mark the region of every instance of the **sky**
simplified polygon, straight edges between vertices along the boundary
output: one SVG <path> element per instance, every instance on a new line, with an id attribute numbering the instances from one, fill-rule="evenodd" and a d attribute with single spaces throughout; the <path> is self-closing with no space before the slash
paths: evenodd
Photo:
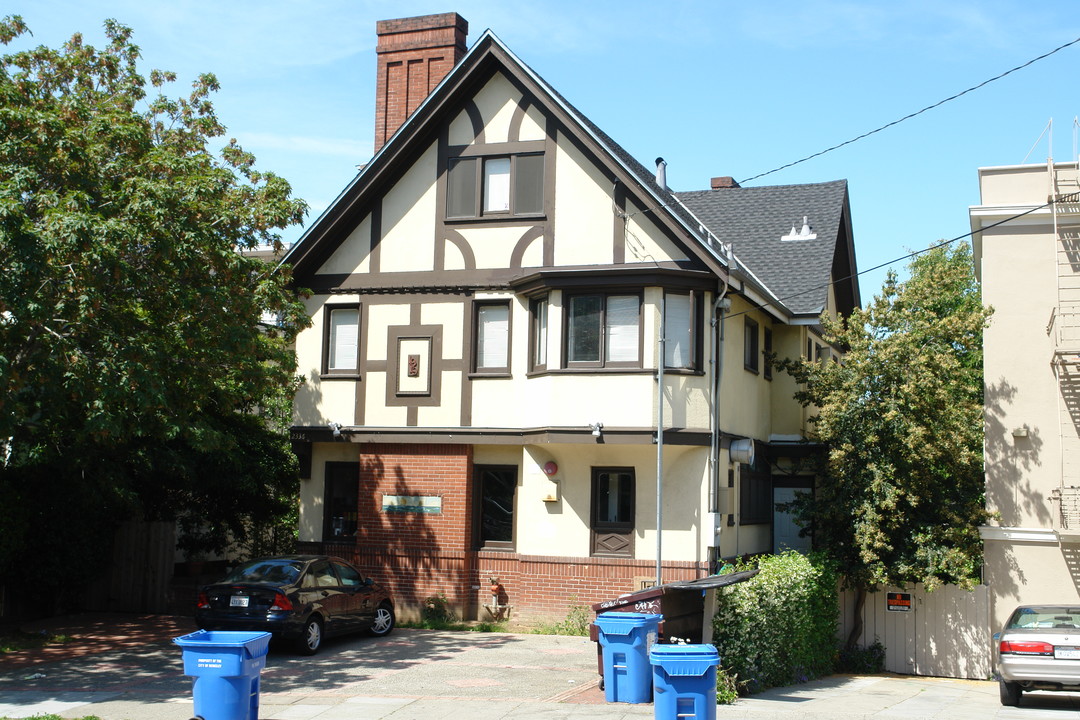
<path id="1" fill-rule="evenodd" d="M 182 95 L 201 72 L 214 72 L 222 85 L 213 102 L 229 133 L 258 158 L 258 167 L 283 176 L 311 207 L 307 222 L 313 222 L 373 155 L 376 21 L 456 10 L 469 22 L 469 45 L 490 28 L 514 53 L 642 163 L 651 168 L 656 157 L 666 158 L 668 186 L 679 191 L 707 189 L 711 177 L 728 175 L 741 182 L 862 135 L 979 84 L 1080 37 L 1080 18 L 1075 0 L 812 0 L 756 2 L 603 0 L 535 0 L 531 2 L 308 0 L 177 0 L 161 4 L 142 0 L 8 0 L 2 14 L 21 14 L 34 36 L 15 41 L 7 50 L 39 45 L 58 46 L 78 31 L 90 45 L 104 46 L 103 19 L 114 18 L 133 29 L 145 76 L 154 67 L 179 74 L 171 95 Z M 1080 114 L 1079 43 L 921 115 L 812 160 L 745 182 L 744 186 L 781 185 L 847 179 L 863 302 L 879 292 L 889 267 L 904 275 L 908 252 L 969 233 L 968 207 L 979 203 L 978 167 L 1077 160 L 1075 117 Z M 301 228 L 283 231 L 286 242 L 299 238 Z"/>

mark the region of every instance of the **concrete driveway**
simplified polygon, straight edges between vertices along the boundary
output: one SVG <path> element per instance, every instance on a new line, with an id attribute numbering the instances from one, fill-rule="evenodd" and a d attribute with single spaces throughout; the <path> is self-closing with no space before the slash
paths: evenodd
<path id="1" fill-rule="evenodd" d="M 585 638 L 487 633 L 456 633 L 398 629 L 386 638 L 355 637 L 328 641 L 319 655 L 309 659 L 273 645 L 260 678 L 262 720 L 412 719 L 425 720 L 467 717 L 473 720 L 509 718 L 653 718 L 653 705 L 607 704 L 596 684 L 596 646 Z M 188 720 L 193 713 L 190 679 L 184 677 L 179 648 L 170 639 L 194 630 L 189 618 L 118 616 L 80 616 L 53 623 L 49 629 L 78 637 L 67 645 L 0 657 L 0 717 L 25 718 L 47 712 L 73 719 L 93 714 L 105 720 Z M 1025 695 L 1020 708 L 1001 708 L 995 683 L 892 676 L 833 676 L 824 680 L 770 691 L 717 709 L 717 718 L 890 718 L 1010 719 L 1080 718 L 1080 696 L 1039 693 Z"/>

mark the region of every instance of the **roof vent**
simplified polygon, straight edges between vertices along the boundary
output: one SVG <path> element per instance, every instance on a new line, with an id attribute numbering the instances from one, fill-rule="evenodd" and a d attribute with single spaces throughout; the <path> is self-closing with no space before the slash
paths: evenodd
<path id="1" fill-rule="evenodd" d="M 811 226 L 809 225 L 807 216 L 803 216 L 802 228 L 797 230 L 795 225 L 792 226 L 790 233 L 781 237 L 781 241 L 792 241 L 813 240 L 817 238 L 816 232 L 813 232 Z"/>
<path id="2" fill-rule="evenodd" d="M 666 191 L 668 189 L 666 181 L 666 162 L 661 156 L 656 159 L 656 181 L 660 188 Z"/>

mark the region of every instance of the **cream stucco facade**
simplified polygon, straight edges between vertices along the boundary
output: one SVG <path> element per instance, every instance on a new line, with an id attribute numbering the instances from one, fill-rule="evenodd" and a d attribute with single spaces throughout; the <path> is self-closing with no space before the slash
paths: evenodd
<path id="1" fill-rule="evenodd" d="M 298 286 L 312 290 L 306 304 L 313 324 L 296 339 L 302 386 L 296 396 L 293 441 L 302 463 L 300 539 L 305 547 L 344 554 L 394 586 L 406 606 L 442 590 L 468 615 L 480 616 L 476 585 L 497 576 L 518 613 L 559 615 L 571 596 L 592 600 L 631 589 L 641 578 L 686 579 L 705 574 L 729 557 L 773 551 L 773 486 L 810 491 L 815 478 L 788 459 L 806 453 L 807 411 L 796 403 L 791 378 L 770 370 L 768 352 L 792 358 L 821 352 L 815 328 L 819 312 L 848 312 L 857 299 L 845 184 L 825 185 L 820 216 L 832 218 L 831 239 L 809 262 L 814 245 L 786 245 L 794 272 L 824 271 L 799 282 L 831 288 L 834 269 L 843 291 L 821 290 L 819 305 L 794 310 L 755 274 L 738 268 L 731 241 L 722 241 L 686 206 L 569 106 L 491 35 L 486 33 L 288 255 Z M 778 214 L 765 242 L 779 244 L 792 219 Z"/>
<path id="2" fill-rule="evenodd" d="M 1076 162 L 980 168 L 981 203 L 970 210 L 976 265 L 984 302 L 995 310 L 984 336 L 986 498 L 988 509 L 997 515 L 994 522 L 981 530 L 985 541 L 985 579 L 990 588 L 992 627 L 998 628 L 1017 604 L 1035 602 L 1078 602 L 1080 539 L 1076 502 L 1080 484 L 1080 419 L 1074 401 L 1078 354 L 1076 312 L 1080 305 L 1080 268 L 1075 259 L 1075 245 L 1080 229 L 1076 192 L 1080 191 Z"/>

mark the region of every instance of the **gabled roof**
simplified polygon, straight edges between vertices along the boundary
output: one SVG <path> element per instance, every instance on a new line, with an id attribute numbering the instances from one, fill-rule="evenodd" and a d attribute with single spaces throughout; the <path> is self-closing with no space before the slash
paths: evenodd
<path id="1" fill-rule="evenodd" d="M 779 316 L 817 315 L 825 305 L 830 272 L 836 280 L 854 275 L 855 263 L 847 204 L 846 182 L 673 193 L 657 184 L 655 175 L 586 117 L 521 60 L 490 30 L 486 30 L 459 62 L 335 200 L 306 231 L 281 262 L 291 264 L 298 282 L 316 272 L 369 210 L 377 196 L 437 138 L 446 111 L 455 111 L 462 94 L 473 92 L 496 71 L 501 69 L 520 90 L 531 95 L 576 141 L 591 151 L 608 173 L 698 265 L 722 278 L 728 274 L 729 257 L 723 246 L 730 243 L 751 284 Z M 859 305 L 857 281 L 853 278 L 846 283 L 837 282 L 837 300 L 842 313 Z M 806 214 L 818 235 L 817 240 L 779 241 Z"/>
<path id="2" fill-rule="evenodd" d="M 753 187 L 733 187 L 702 191 L 675 193 L 691 212 L 723 243 L 732 245 L 736 257 L 764 283 L 780 301 L 798 315 L 819 315 L 826 303 L 830 278 L 834 282 L 838 309 L 844 314 L 860 304 L 848 205 L 847 182 L 840 180 L 815 184 Z M 804 216 L 816 235 L 815 239 L 780 239 L 802 228 Z"/>
<path id="3" fill-rule="evenodd" d="M 470 91 L 493 72 L 492 63 L 496 63 L 519 88 L 535 97 L 544 110 L 554 115 L 574 138 L 588 147 L 605 167 L 615 181 L 623 184 L 630 195 L 651 211 L 650 217 L 703 266 L 718 274 L 726 272 L 726 262 L 719 247 L 711 245 L 669 192 L 658 186 L 653 175 L 564 99 L 544 80 L 516 56 L 491 30 L 486 30 L 459 62 L 326 210 L 310 225 L 282 261 L 293 265 L 297 279 L 316 270 L 345 238 L 375 194 L 387 187 L 393 175 L 414 160 L 439 129 L 443 110 L 452 106 L 461 93 Z"/>

